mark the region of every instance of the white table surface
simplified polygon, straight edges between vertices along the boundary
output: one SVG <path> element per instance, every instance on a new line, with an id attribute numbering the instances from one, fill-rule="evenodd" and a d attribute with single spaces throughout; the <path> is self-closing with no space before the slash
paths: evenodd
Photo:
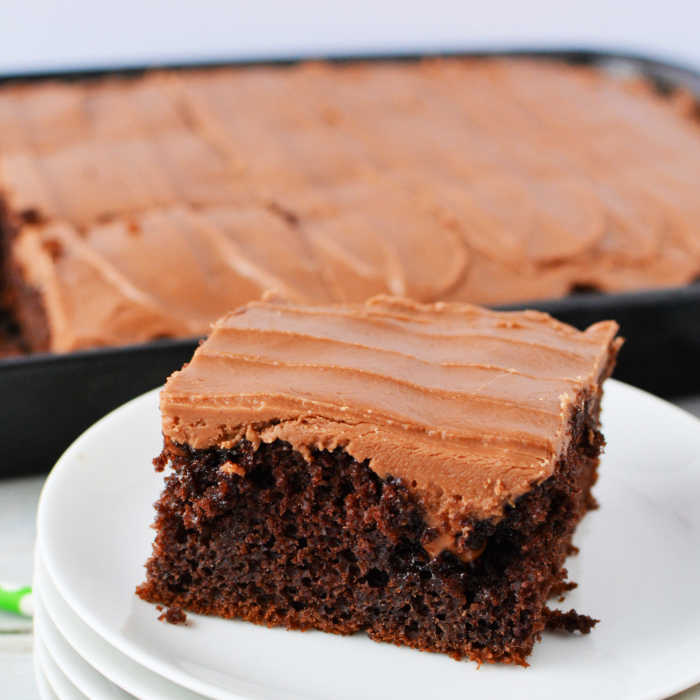
<path id="1" fill-rule="evenodd" d="M 32 565 L 36 507 L 44 477 L 28 478 L 0 481 L 0 579 L 26 584 L 32 580 Z M 33 676 L 31 626 L 18 617 L 0 612 L 0 678 L 4 679 L 0 696 L 17 700 L 37 700 L 38 696 Z M 674 402 L 700 417 L 700 396 Z M 700 685 L 675 697 L 681 700 L 700 700 Z M 23 632 L 10 632 L 19 628 L 25 628 Z"/>

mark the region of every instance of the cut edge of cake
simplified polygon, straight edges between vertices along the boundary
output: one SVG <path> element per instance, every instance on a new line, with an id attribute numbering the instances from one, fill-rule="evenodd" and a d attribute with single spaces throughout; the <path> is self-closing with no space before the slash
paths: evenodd
<path id="1" fill-rule="evenodd" d="M 171 377 L 162 396 L 164 450 L 154 463 L 159 470 L 171 467 L 157 510 L 154 549 L 139 595 L 147 600 L 191 611 L 298 629 L 314 628 L 337 633 L 367 632 L 371 638 L 472 659 L 524 664 L 544 628 L 588 632 L 596 621 L 585 615 L 549 610 L 547 600 L 567 589 L 565 563 L 575 526 L 595 502 L 591 494 L 603 441 L 599 428 L 601 385 L 612 369 L 620 342 L 614 322 L 601 323 L 582 333 L 539 312 L 493 312 L 467 305 L 445 304 L 426 305 L 382 296 L 363 305 L 340 307 L 304 307 L 267 301 L 249 305 L 221 320 L 184 370 Z M 418 444 L 416 427 L 427 433 L 437 457 L 429 467 L 429 484 L 416 479 L 425 448 L 412 466 L 405 450 L 392 448 L 403 456 L 376 469 L 371 454 L 379 438 L 394 440 L 396 426 L 410 435 L 403 443 Z M 543 353 L 539 379 L 510 366 L 500 389 L 497 380 L 483 383 L 478 362 L 450 363 L 451 352 L 497 353 L 533 370 Z M 403 389 L 417 386 L 440 402 L 403 408 L 403 415 L 392 415 L 384 402 L 398 400 L 381 382 L 382 372 Z M 321 440 L 310 439 L 317 425 L 309 421 L 309 405 L 318 413 L 324 389 L 336 402 L 336 439 L 326 432 Z M 577 391 L 550 396 L 560 377 L 548 359 L 543 334 L 561 358 L 561 367 L 589 366 L 589 374 L 567 378 Z M 470 406 L 506 418 L 459 423 L 459 409 L 469 382 L 484 384 Z M 507 397 L 509 384 L 525 413 L 536 414 L 517 431 Z M 354 379 L 367 393 L 352 393 L 327 358 L 355 369 Z M 310 366 L 323 380 L 314 386 L 307 354 L 318 351 L 317 340 L 329 341 L 325 362 Z M 374 431 L 347 434 L 348 425 L 366 422 L 368 408 L 375 420 Z M 547 422 L 547 409 L 537 414 L 531 404 L 540 400 L 549 409 L 559 403 L 559 422 Z M 420 420 L 443 404 L 442 423 L 430 428 Z M 526 352 L 508 346 L 521 331 Z M 296 374 L 279 373 L 283 353 Z M 412 350 L 409 360 L 395 348 L 403 340 Z M 484 476 L 500 462 L 504 479 Z M 249 381 L 257 381 L 264 393 L 253 397 Z M 287 382 L 274 398 L 268 388 L 281 381 Z M 525 478 L 509 478 L 514 463 Z M 305 424 L 301 433 L 278 428 Z M 413 367 L 416 373 L 411 383 L 402 373 Z M 509 434 L 498 439 L 498 426 L 507 426 Z M 360 337 L 374 338 L 374 346 L 357 342 Z M 462 393 L 447 390 L 450 382 L 462 387 Z M 360 451 L 364 434 L 371 453 Z M 296 391 L 296 417 L 289 413 Z M 210 429 L 218 411 L 218 432 Z M 539 382 L 543 396 L 531 392 Z M 461 483 L 462 494 L 449 490 Z"/>

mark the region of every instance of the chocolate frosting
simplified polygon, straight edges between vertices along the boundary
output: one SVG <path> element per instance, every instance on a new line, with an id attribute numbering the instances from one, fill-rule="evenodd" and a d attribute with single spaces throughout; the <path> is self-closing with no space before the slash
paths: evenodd
<path id="1" fill-rule="evenodd" d="M 244 438 L 255 444 L 284 439 L 309 459 L 311 450 L 341 447 L 359 461 L 366 461 L 378 475 L 399 477 L 421 498 L 436 529 L 449 539 L 461 529 L 465 515 L 480 518 L 500 517 L 504 506 L 552 474 L 557 460 L 567 449 L 572 408 L 599 397 L 600 384 L 610 370 L 618 345 L 615 322 L 600 322 L 581 332 L 540 312 L 491 312 L 476 306 L 440 303 L 424 306 L 404 299 L 379 296 L 362 305 L 305 306 L 273 301 L 251 303 L 217 321 L 209 338 L 199 347 L 190 363 L 170 377 L 161 395 L 163 433 L 167 439 L 196 448 L 229 447 Z"/>
<path id="2" fill-rule="evenodd" d="M 561 296 L 581 287 L 612 291 L 684 284 L 700 275 L 700 132 L 693 102 L 659 95 L 647 84 L 620 80 L 599 70 L 524 59 L 454 59 L 399 63 L 323 64 L 154 73 L 138 79 L 22 84 L 0 90 L 0 190 L 7 213 L 19 230 L 11 257 L 45 301 L 53 351 L 131 342 L 157 337 L 205 334 L 212 319 L 271 288 L 299 302 L 361 301 L 374 294 L 391 293 L 423 301 L 450 300 L 495 304 Z"/>

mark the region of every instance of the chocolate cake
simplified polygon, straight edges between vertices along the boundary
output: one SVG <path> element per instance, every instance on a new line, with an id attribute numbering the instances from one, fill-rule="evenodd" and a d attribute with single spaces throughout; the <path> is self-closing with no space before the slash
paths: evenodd
<path id="1" fill-rule="evenodd" d="M 218 321 L 189 364 L 169 378 L 161 397 L 164 449 L 154 463 L 158 471 L 169 469 L 156 511 L 156 536 L 145 582 L 137 590 L 142 599 L 181 610 L 297 629 L 313 628 L 341 634 L 364 632 L 374 639 L 481 661 L 524 664 L 543 629 L 588 632 L 596 621 L 585 615 L 548 609 L 548 599 L 567 590 L 565 562 L 576 524 L 595 503 L 591 493 L 603 441 L 598 420 L 602 383 L 611 372 L 620 343 L 615 322 L 600 322 L 581 332 L 539 312 L 492 312 L 476 306 L 440 303 L 425 306 L 404 299 L 378 296 L 363 305 L 307 306 L 270 300 L 249 304 Z"/>
<path id="2" fill-rule="evenodd" d="M 580 288 L 613 291 L 686 284 L 700 275 L 700 129 L 693 101 L 660 94 L 649 85 L 619 78 L 600 70 L 552 61 L 448 58 L 422 61 L 306 64 L 156 72 L 136 77 L 7 85 L 0 89 L 0 186 L 6 291 L 30 349 L 58 351 L 138 342 L 155 338 L 204 335 L 215 318 L 271 288 L 300 303 L 359 302 L 383 292 L 425 301 L 450 300 L 496 304 L 562 296 Z"/>

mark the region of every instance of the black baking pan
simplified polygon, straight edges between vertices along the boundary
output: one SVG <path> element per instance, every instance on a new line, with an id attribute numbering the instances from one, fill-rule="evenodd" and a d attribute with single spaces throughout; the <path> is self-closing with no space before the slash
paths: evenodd
<path id="1" fill-rule="evenodd" d="M 188 360 L 198 343 L 197 339 L 161 340 L 135 346 L 91 350 L 59 355 L 35 355 L 0 359 L 0 478 L 47 472 L 66 447 L 86 428 L 106 413 L 131 398 L 162 384 L 168 375 Z M 524 306 L 546 311 L 563 321 L 581 328 L 600 320 L 612 318 L 617 320 L 627 341 L 620 355 L 615 377 L 659 395 L 669 397 L 700 392 L 700 281 L 684 287 L 616 294 L 579 293 L 560 299 L 529 303 Z M 502 55 L 552 58 L 574 63 L 597 64 L 648 77 L 661 91 L 683 86 L 700 97 L 700 74 L 686 68 L 639 56 L 582 50 L 535 51 L 518 50 L 492 52 L 459 52 L 459 55 Z M 116 73 L 137 74 L 144 68 L 124 70 L 18 76 L 7 76 L 3 79 L 50 77 L 68 80 Z M 384 58 L 412 60 L 421 56 L 391 55 Z M 380 57 L 358 57 L 369 61 Z M 522 304 L 503 308 L 523 308 Z"/>

